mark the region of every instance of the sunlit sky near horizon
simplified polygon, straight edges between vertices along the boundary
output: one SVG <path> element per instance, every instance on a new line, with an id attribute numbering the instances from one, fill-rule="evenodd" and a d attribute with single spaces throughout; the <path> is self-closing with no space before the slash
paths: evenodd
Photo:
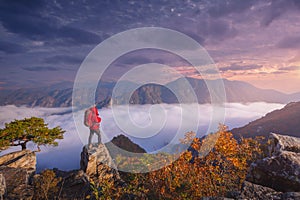
<path id="1" fill-rule="evenodd" d="M 287 93 L 300 92 L 300 0 L 268 0 L 264 1 L 254 0 L 182 0 L 128 1 L 90 0 L 72 1 L 38 0 L 25 1 L 19 0 L 0 0 L 0 7 L 0 89 L 7 89 L 27 87 L 45 86 L 65 81 L 73 82 L 80 65 L 89 52 L 101 42 L 113 35 L 132 28 L 147 27 L 160 27 L 172 29 L 186 34 L 204 46 L 218 67 L 223 78 L 248 82 L 258 87 L 275 89 Z M 169 55 L 157 52 L 129 54 L 114 65 L 104 79 L 108 81 L 116 81 L 118 76 L 131 66 L 154 62 L 169 65 L 188 77 L 200 78 L 194 69 Z"/>

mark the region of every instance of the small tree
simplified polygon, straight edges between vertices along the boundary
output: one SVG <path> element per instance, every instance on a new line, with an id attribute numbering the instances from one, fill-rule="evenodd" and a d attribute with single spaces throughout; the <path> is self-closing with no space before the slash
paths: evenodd
<path id="1" fill-rule="evenodd" d="M 61 180 L 61 178 L 56 178 L 56 176 L 53 170 L 45 170 L 39 175 L 37 175 L 34 179 L 33 183 L 34 189 L 34 199 L 46 199 L 44 200 L 52 199 L 56 199 L 54 198 L 58 196 L 59 189 L 58 184 Z"/>
<path id="2" fill-rule="evenodd" d="M 51 128 L 53 129 L 47 128 L 48 124 L 45 124 L 43 118 L 31 117 L 31 118 L 27 118 L 20 120 L 15 120 L 9 123 L 5 123 L 5 128 L 0 129 L 0 148 L 3 149 L 7 148 L 10 146 L 21 146 L 23 151 L 24 149 L 25 151 L 27 142 L 31 141 L 37 144 L 39 149 L 39 145 L 45 145 L 45 144 L 57 146 L 59 144 L 54 140 L 59 139 L 63 139 L 63 135 L 65 131 L 59 127 Z"/>

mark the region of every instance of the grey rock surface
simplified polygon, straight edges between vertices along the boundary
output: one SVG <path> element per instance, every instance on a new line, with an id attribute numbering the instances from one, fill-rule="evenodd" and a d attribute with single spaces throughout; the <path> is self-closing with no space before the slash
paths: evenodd
<path id="1" fill-rule="evenodd" d="M 250 170 L 247 176 L 247 180 L 253 183 L 272 188 L 278 191 L 287 192 L 299 192 L 300 190 L 300 139 L 298 138 L 276 134 L 273 133 L 269 138 L 269 156 L 255 162 L 251 164 Z"/>
<path id="2" fill-rule="evenodd" d="M 91 149 L 84 145 L 81 155 L 81 160 L 80 162 L 81 170 L 83 170 L 89 178 L 95 182 L 111 181 L 117 184 L 121 183 L 122 181 L 119 174 L 109 153 L 105 145 L 101 144 L 99 146 L 95 146 L 95 144 Z"/>
<path id="3" fill-rule="evenodd" d="M 1 190 L 1 194 L 5 191 L 4 195 L 6 199 L 32 199 L 33 193 L 33 188 L 29 184 L 31 179 L 35 172 L 36 168 L 36 157 L 34 152 L 28 150 L 19 151 L 10 153 L 0 157 L 0 176 L 2 175 L 0 190 Z"/>

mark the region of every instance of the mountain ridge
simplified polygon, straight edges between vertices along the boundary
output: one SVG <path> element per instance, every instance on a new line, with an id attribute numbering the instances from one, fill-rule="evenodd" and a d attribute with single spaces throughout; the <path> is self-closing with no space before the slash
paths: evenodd
<path id="1" fill-rule="evenodd" d="M 177 103 L 179 102 L 173 91 L 174 91 L 180 96 L 187 97 L 194 92 L 197 98 L 198 103 L 211 103 L 210 94 L 206 82 L 212 85 L 221 80 L 207 80 L 191 78 L 186 78 L 193 91 L 188 90 L 183 83 L 183 78 L 181 78 L 170 82 L 164 85 L 152 84 L 148 84 L 138 87 L 138 84 L 128 81 L 118 83 L 123 95 L 118 97 L 114 97 L 113 102 L 116 104 L 148 104 L 171 103 Z M 45 107 L 67 107 L 72 105 L 72 94 L 73 90 L 70 82 L 65 83 L 59 83 L 46 87 L 30 89 L 26 88 L 14 90 L 0 90 L 0 106 L 12 104 L 19 105 L 26 105 L 32 107 L 38 106 Z M 300 100 L 300 92 L 291 94 L 284 93 L 270 89 L 261 89 L 254 86 L 249 83 L 241 81 L 222 79 L 224 86 L 227 102 L 236 102 L 245 103 L 262 101 L 270 103 L 287 103 Z M 109 100 L 112 96 L 113 90 L 117 83 L 113 82 L 100 82 L 96 91 L 96 97 L 95 101 L 102 106 L 107 106 L 110 102 Z M 186 98 L 182 103 L 193 103 L 191 99 Z M 134 93 L 130 93 L 133 89 Z"/>
<path id="2" fill-rule="evenodd" d="M 249 137 L 262 136 L 266 137 L 271 133 L 277 133 L 296 137 L 300 137 L 300 101 L 298 102 L 291 102 L 281 109 L 275 110 L 267 114 L 259 119 L 253 121 L 242 127 L 232 129 L 231 132 L 237 137 Z"/>

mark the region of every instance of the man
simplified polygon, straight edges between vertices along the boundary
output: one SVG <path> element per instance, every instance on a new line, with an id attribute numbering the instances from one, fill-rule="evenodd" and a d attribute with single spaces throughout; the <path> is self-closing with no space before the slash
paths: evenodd
<path id="1" fill-rule="evenodd" d="M 87 123 L 90 130 L 90 134 L 88 140 L 88 145 L 90 149 L 92 146 L 92 139 L 94 132 L 98 137 L 98 145 L 102 144 L 101 143 L 101 139 L 100 130 L 99 131 L 101 119 L 99 116 L 98 110 L 96 106 L 92 106 L 94 107 L 89 108 L 89 110 L 87 118 Z"/>

